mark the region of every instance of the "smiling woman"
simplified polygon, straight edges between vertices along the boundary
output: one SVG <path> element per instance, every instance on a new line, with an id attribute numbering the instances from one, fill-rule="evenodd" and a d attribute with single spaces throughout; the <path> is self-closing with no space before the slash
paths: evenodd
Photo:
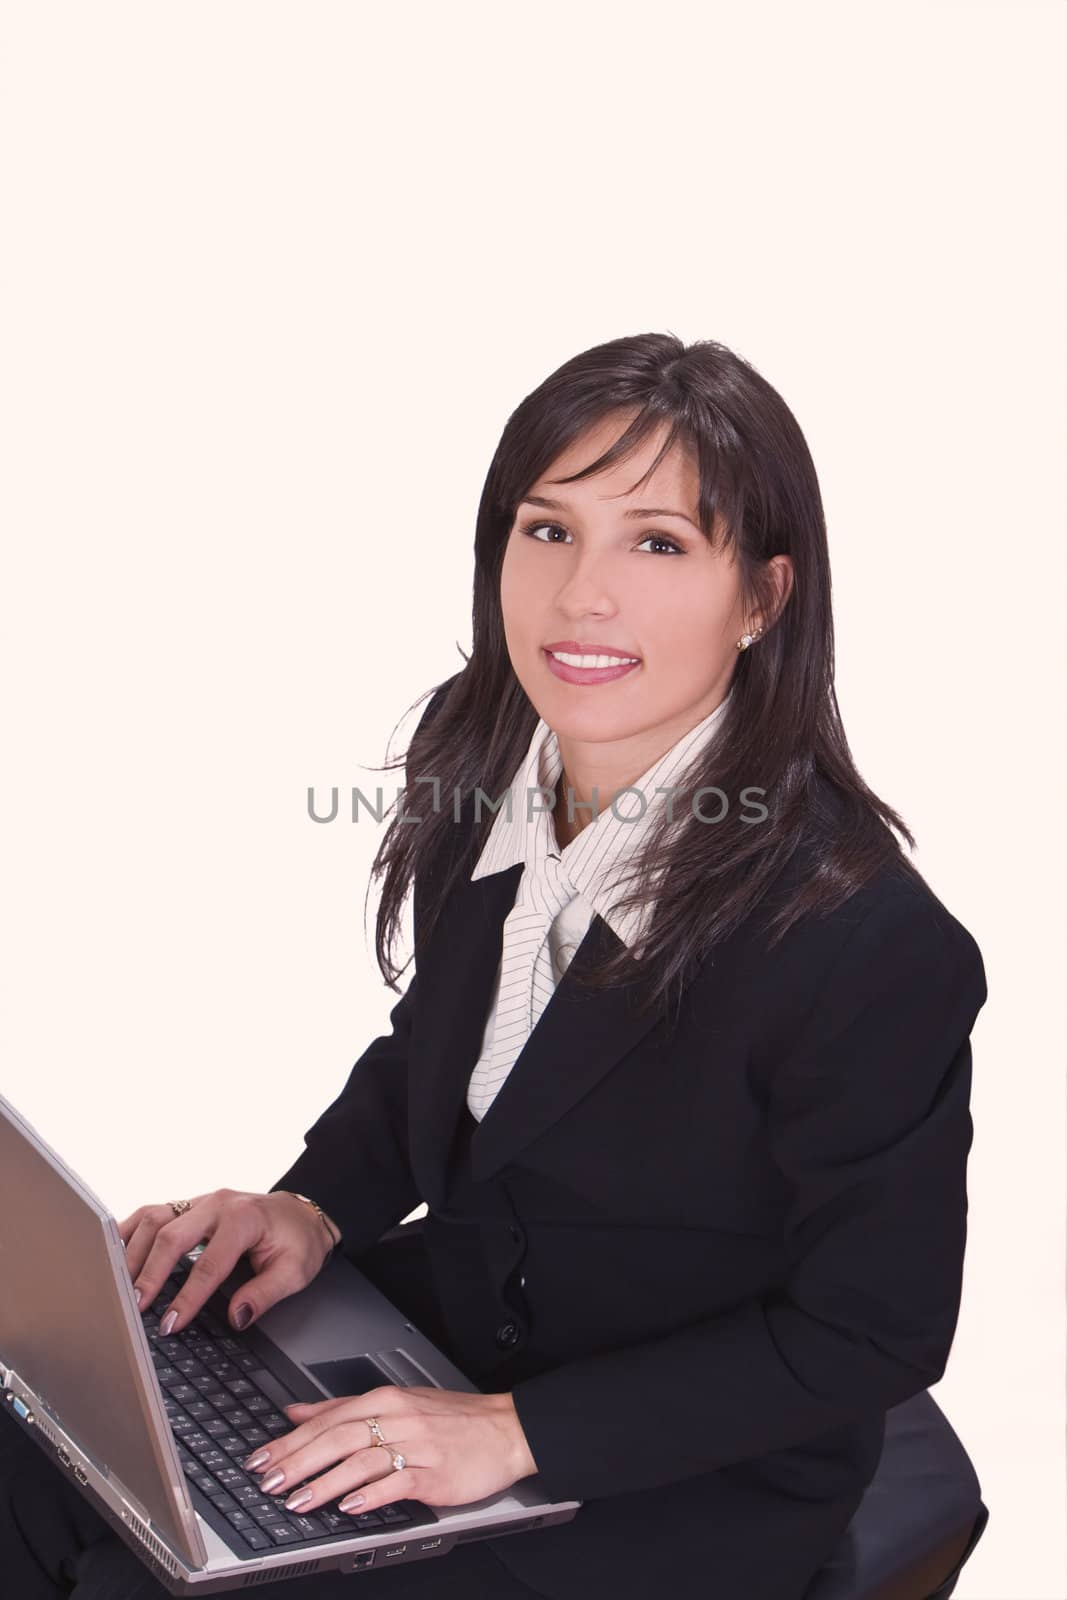
<path id="1" fill-rule="evenodd" d="M 679 1600 L 799 1600 L 836 1551 L 879 1467 L 888 1412 L 941 1378 L 955 1334 L 966 1236 L 972 1027 L 987 994 L 981 952 L 902 851 L 911 833 L 855 770 L 836 704 L 827 537 L 816 473 L 797 421 L 769 382 L 721 344 L 647 333 L 586 350 L 550 376 L 510 415 L 488 471 L 476 522 L 472 657 L 434 693 L 410 742 L 404 776 L 448 798 L 391 821 L 378 853 L 377 959 L 388 980 L 408 893 L 412 895 L 416 974 L 290 1167 L 264 1196 L 221 1190 L 182 1207 L 143 1206 L 119 1226 L 147 1308 L 182 1252 L 208 1241 L 169 1310 L 177 1337 L 244 1252 L 254 1267 L 227 1310 L 234 1328 L 309 1283 L 340 1236 L 340 1247 L 482 1392 L 390 1385 L 288 1410 L 289 1431 L 248 1442 L 267 1516 L 365 1515 L 405 1498 L 443 1509 L 489 1496 L 535 1473 L 550 1500 L 583 1502 L 575 1518 L 369 1579 L 382 1596 L 642 1600 L 666 1587 Z M 81 1551 L 116 1561 L 100 1529 L 76 1527 L 12 1467 L 8 1542 L 57 1594 Z M 77 1584 L 76 1600 L 141 1594 L 132 1571 L 106 1589 Z M 924 1574 L 892 1589 L 903 1600 L 924 1600 L 950 1573 Z M 302 1595 L 329 1600 L 343 1580 L 316 1572 L 296 1582 Z M 425 1201 L 426 1223 L 396 1226 Z"/>

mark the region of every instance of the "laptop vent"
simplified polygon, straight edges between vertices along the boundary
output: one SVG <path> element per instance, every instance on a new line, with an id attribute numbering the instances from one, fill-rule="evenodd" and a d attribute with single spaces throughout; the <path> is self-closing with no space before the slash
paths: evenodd
<path id="1" fill-rule="evenodd" d="M 42 1410 L 38 1408 L 35 1412 L 35 1425 L 38 1431 L 45 1436 L 57 1451 L 63 1448 L 61 1440 L 50 1424 Z"/>
<path id="2" fill-rule="evenodd" d="M 163 1572 L 172 1577 L 178 1576 L 179 1566 L 172 1554 L 136 1519 L 132 1517 L 124 1524 L 134 1532 L 140 1542 L 155 1559 L 155 1563 Z"/>
<path id="3" fill-rule="evenodd" d="M 306 1562 L 284 1568 L 284 1574 L 276 1567 L 263 1570 L 245 1577 L 241 1586 L 245 1588 L 266 1583 L 279 1581 L 282 1576 L 286 1578 L 293 1578 L 308 1574 L 318 1569 L 318 1560 L 310 1560 Z"/>

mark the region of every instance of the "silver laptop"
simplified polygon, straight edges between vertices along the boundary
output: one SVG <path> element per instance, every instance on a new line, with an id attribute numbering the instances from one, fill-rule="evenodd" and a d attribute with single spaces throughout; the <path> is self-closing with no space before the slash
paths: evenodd
<path id="1" fill-rule="evenodd" d="M 117 1223 L 108 1210 L 5 1098 L 0 1096 L 0 1376 L 4 1407 L 172 1594 L 202 1594 L 329 1570 L 353 1572 L 443 1556 L 460 1543 L 570 1521 L 582 1502 L 547 1500 L 535 1475 L 478 1503 L 436 1509 L 408 1499 L 361 1517 L 324 1506 L 307 1519 L 286 1511 L 279 1496 L 261 1496 L 258 1477 L 240 1466 L 258 1442 L 292 1428 L 281 1406 L 391 1384 L 429 1385 L 475 1393 L 478 1389 L 350 1263 L 336 1255 L 305 1290 L 277 1304 L 241 1335 L 225 1322 L 228 1298 L 253 1272 L 245 1256 L 191 1325 L 171 1340 L 160 1339 L 158 1321 L 169 1297 L 166 1285 L 143 1315 L 137 1305 Z M 200 1247 L 177 1263 L 175 1277 L 187 1272 Z"/>

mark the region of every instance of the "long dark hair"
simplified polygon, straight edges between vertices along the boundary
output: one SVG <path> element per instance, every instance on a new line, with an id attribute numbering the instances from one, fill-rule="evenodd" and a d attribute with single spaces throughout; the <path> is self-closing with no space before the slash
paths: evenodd
<path id="1" fill-rule="evenodd" d="M 770 621 L 754 645 L 738 653 L 728 702 L 713 745 L 680 779 L 672 829 L 665 810 L 626 870 L 629 891 L 617 906 L 655 905 L 646 936 L 634 950 L 622 945 L 581 980 L 592 987 L 633 982 L 645 1005 L 657 1003 L 767 898 L 769 888 L 793 862 L 792 884 L 765 924 L 772 944 L 801 916 L 826 914 L 883 868 L 920 877 L 891 830 L 916 844 L 902 820 L 859 777 L 846 740 L 834 687 L 834 645 L 826 525 L 815 467 L 798 423 L 776 390 L 744 359 L 712 339 L 686 345 L 674 335 L 653 333 L 607 341 L 568 360 L 523 400 L 507 421 L 485 480 L 476 521 L 472 654 L 437 693 L 396 767 L 406 763 L 405 809 L 423 820 L 390 823 L 372 866 L 372 881 L 385 875 L 375 934 L 377 962 L 391 987 L 403 969 L 392 960 L 408 889 L 415 881 L 421 914 L 414 954 L 415 966 L 443 903 L 461 876 L 469 876 L 495 816 L 483 800 L 476 820 L 475 789 L 497 802 L 517 773 L 539 717 L 509 663 L 500 602 L 500 571 L 518 503 L 564 449 L 609 413 L 637 412 L 606 452 L 562 483 L 584 478 L 627 456 L 651 431 L 670 425 L 650 473 L 677 439 L 692 448 L 699 471 L 699 520 L 706 539 L 732 544 L 746 616 L 758 606 Z M 751 786 L 764 789 L 765 821 L 734 804 L 714 826 L 694 814 L 688 800 L 698 787 L 713 785 L 734 799 Z M 793 589 L 777 617 L 765 564 L 776 553 L 792 557 Z M 416 779 L 439 778 L 439 792 Z"/>

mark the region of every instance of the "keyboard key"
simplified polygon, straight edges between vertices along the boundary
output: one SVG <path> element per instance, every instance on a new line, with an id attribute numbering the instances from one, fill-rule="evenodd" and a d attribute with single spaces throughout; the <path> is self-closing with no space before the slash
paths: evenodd
<path id="1" fill-rule="evenodd" d="M 386 1524 L 393 1524 L 406 1523 L 412 1520 L 411 1515 L 407 1510 L 396 1504 L 387 1504 L 378 1508 L 378 1513 Z"/>
<path id="2" fill-rule="evenodd" d="M 273 1547 L 269 1537 L 256 1527 L 251 1527 L 240 1530 L 242 1539 L 254 1550 L 259 1551 Z"/>
<path id="3" fill-rule="evenodd" d="M 303 1514 L 289 1513 L 290 1522 L 295 1526 L 302 1537 L 307 1538 L 321 1537 L 328 1531 L 324 1523 L 314 1514 Z"/>
<path id="4" fill-rule="evenodd" d="M 209 1370 L 206 1364 L 191 1355 L 186 1354 L 174 1359 L 174 1366 L 190 1380 L 195 1376 L 202 1376 Z"/>
<path id="5" fill-rule="evenodd" d="M 270 1525 L 268 1532 L 270 1539 L 277 1545 L 296 1543 L 300 1541 L 300 1534 L 287 1522 Z"/>
<path id="6" fill-rule="evenodd" d="M 329 1532 L 351 1532 L 355 1519 L 349 1514 L 341 1513 L 331 1506 L 323 1506 L 318 1508 L 315 1514 L 322 1520 Z M 364 1515 L 373 1516 L 375 1513 L 365 1513 Z"/>
<path id="7" fill-rule="evenodd" d="M 258 1503 L 271 1504 L 264 1501 L 257 1486 L 249 1483 L 245 1485 L 233 1485 L 231 1491 L 234 1497 L 245 1507 L 253 1507 Z"/>
<path id="8" fill-rule="evenodd" d="M 379 1528 L 385 1525 L 382 1516 L 377 1511 L 368 1511 L 356 1515 L 348 1514 L 347 1519 L 351 1526 L 357 1529 L 364 1529 Z"/>

